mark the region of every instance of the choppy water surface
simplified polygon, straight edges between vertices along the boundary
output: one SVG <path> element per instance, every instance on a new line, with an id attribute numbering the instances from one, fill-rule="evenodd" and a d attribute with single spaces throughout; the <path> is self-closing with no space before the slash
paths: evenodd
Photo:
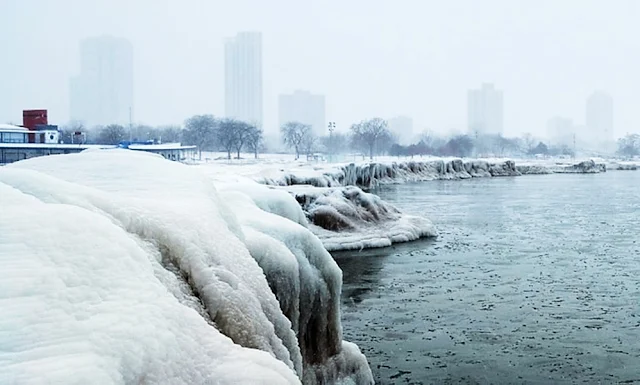
<path id="1" fill-rule="evenodd" d="M 346 339 L 357 343 L 367 356 L 378 384 L 499 384 L 640 383 L 640 172 L 612 172 L 598 175 L 558 175 L 431 182 L 383 187 L 377 193 L 406 212 L 426 215 L 434 221 L 442 235 L 435 241 L 417 243 L 363 253 L 334 254 L 344 273 L 343 300 L 343 320 Z"/>

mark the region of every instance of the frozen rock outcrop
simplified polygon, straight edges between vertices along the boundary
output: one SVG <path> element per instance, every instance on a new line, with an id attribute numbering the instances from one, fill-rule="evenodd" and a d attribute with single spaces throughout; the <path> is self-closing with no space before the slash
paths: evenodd
<path id="1" fill-rule="evenodd" d="M 0 231 L 0 289 L 5 299 L 0 318 L 0 345 L 6 348 L 0 359 L 0 383 L 31 382 L 192 384 L 197 383 L 329 383 L 336 381 L 368 384 L 373 381 L 366 360 L 356 347 L 342 341 L 338 302 L 341 274 L 316 237 L 296 222 L 307 220 L 276 201 L 261 208 L 246 195 L 219 194 L 212 180 L 200 170 L 148 154 L 122 150 L 112 150 L 31 159 L 0 168 Z M 276 220 L 291 233 L 273 233 L 269 226 Z M 230 202 L 245 202 L 243 207 L 231 207 Z M 82 370 L 69 370 L 74 367 L 82 360 Z M 265 209 L 280 213 L 271 215 Z"/>
<path id="2" fill-rule="evenodd" d="M 464 179 L 480 177 L 517 176 L 521 174 L 516 170 L 515 163 L 509 160 L 494 162 L 484 160 L 440 159 L 433 160 L 380 163 L 375 162 L 363 163 L 352 163 L 333 166 L 329 168 L 318 168 L 314 170 L 302 169 L 292 169 L 282 170 L 278 173 L 272 173 L 268 176 L 256 175 L 255 180 L 261 183 L 280 186 L 303 185 L 310 185 L 316 187 L 356 186 L 367 189 L 382 184 L 435 180 Z"/>
<path id="3" fill-rule="evenodd" d="M 557 163 L 527 163 L 519 165 L 516 167 L 519 172 L 524 175 L 535 175 L 561 173 L 580 174 L 600 173 L 608 171 L 605 163 L 598 163 L 593 160 L 587 160 L 575 164 Z"/>
<path id="4" fill-rule="evenodd" d="M 434 237 L 438 235 L 431 221 L 422 217 L 403 214 L 396 208 L 383 200 L 376 195 L 364 192 L 360 188 L 353 186 L 334 188 L 316 188 L 300 186 L 292 186 L 288 188 L 293 194 L 310 221 L 312 230 L 322 241 L 327 250 L 340 250 L 390 246 L 391 244 L 410 241 L 425 237 Z"/>

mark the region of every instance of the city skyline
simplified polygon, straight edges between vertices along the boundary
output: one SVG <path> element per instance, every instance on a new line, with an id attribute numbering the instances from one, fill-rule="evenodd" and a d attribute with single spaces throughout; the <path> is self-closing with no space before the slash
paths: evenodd
<path id="1" fill-rule="evenodd" d="M 580 123 L 584 118 L 584 99 L 595 89 L 604 89 L 615 98 L 614 135 L 618 137 L 640 128 L 640 117 L 636 112 L 636 69 L 640 64 L 640 53 L 633 48 L 640 28 L 635 22 L 638 8 L 637 2 L 622 0 L 609 4 L 593 1 L 544 2 L 535 5 L 500 1 L 410 4 L 396 7 L 381 1 L 343 3 L 331 0 L 320 5 L 278 0 L 268 4 L 247 0 L 216 5 L 198 0 L 185 5 L 163 0 L 134 2 L 97 0 L 89 4 L 73 0 L 62 0 L 54 6 L 43 0 L 23 2 L 1 2 L 0 13 L 7 15 L 6 28 L 12 31 L 11 38 L 0 41 L 0 47 L 9 59 L 0 63 L 0 85 L 13 92 L 0 94 L 0 121 L 18 121 L 23 108 L 48 108 L 52 121 L 62 125 L 69 120 L 68 78 L 79 73 L 77 43 L 82 37 L 109 34 L 125 37 L 134 44 L 135 122 L 153 125 L 181 123 L 191 115 L 209 113 L 224 117 L 224 38 L 244 30 L 262 31 L 264 52 L 263 119 L 265 128 L 274 129 L 278 124 L 278 95 L 292 89 L 308 89 L 327 96 L 326 119 L 337 122 L 337 130 L 346 130 L 350 124 L 372 116 L 389 117 L 401 114 L 413 117 L 416 132 L 428 128 L 442 134 L 467 132 L 465 90 L 483 82 L 496 83 L 505 94 L 504 135 L 514 136 L 527 132 L 543 137 L 549 117 L 561 115 Z M 214 24 L 207 19 L 210 14 L 225 14 Z M 370 18 L 358 17 L 365 6 Z M 386 28 L 373 28 L 384 21 Z"/>

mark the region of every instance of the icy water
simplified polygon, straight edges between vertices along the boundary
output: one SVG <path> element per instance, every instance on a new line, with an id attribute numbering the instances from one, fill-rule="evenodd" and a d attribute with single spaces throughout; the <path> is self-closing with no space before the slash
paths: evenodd
<path id="1" fill-rule="evenodd" d="M 429 216 L 442 233 L 437 240 L 360 253 L 338 253 L 334 255 L 343 270 L 343 319 L 345 339 L 357 343 L 367 356 L 378 384 L 640 384 L 640 172 L 611 172 L 598 175 L 558 175 L 431 182 L 383 187 L 375 192 L 404 211 Z"/>

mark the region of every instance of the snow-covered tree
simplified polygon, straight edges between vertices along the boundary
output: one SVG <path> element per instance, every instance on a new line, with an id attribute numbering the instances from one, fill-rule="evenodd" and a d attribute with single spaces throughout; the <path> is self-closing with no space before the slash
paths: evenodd
<path id="1" fill-rule="evenodd" d="M 296 154 L 296 159 L 299 159 L 300 152 L 304 147 L 303 143 L 307 140 L 309 136 L 312 136 L 312 131 L 311 126 L 298 122 L 288 122 L 281 127 L 281 133 L 283 141 L 287 147 L 294 149 Z"/>
<path id="2" fill-rule="evenodd" d="M 185 128 L 183 132 L 183 139 L 185 144 L 198 146 L 199 156 L 201 160 L 203 150 L 211 150 L 214 146 L 218 122 L 213 115 L 197 115 L 190 118 L 185 121 Z"/>
<path id="3" fill-rule="evenodd" d="M 388 128 L 388 125 L 386 120 L 379 118 L 374 118 L 355 124 L 353 124 L 350 129 L 351 130 L 352 144 L 356 147 L 363 147 L 367 149 L 369 153 L 370 160 L 373 160 L 374 151 L 383 141 L 391 138 L 391 134 Z"/>

